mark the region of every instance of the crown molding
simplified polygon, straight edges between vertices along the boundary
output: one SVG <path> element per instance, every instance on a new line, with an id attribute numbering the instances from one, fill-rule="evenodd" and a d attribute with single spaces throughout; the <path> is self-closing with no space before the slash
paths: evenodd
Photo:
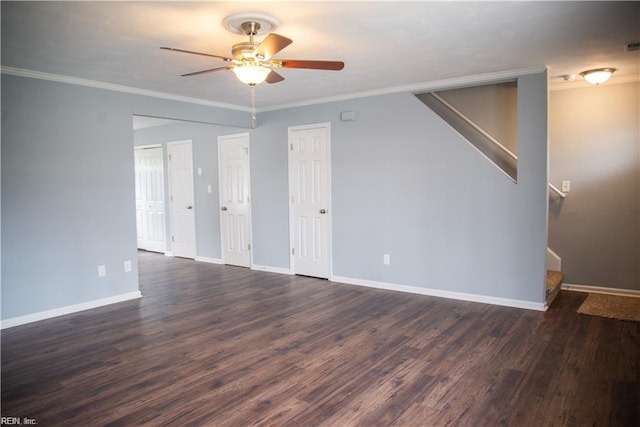
<path id="1" fill-rule="evenodd" d="M 0 72 L 3 74 L 57 82 L 88 87 L 120 92 L 137 95 L 152 97 L 169 100 L 183 102 L 246 112 L 251 112 L 251 108 L 237 105 L 217 102 L 201 99 L 154 91 L 91 80 L 36 71 L 5 66 L 0 66 Z"/>
<path id="2" fill-rule="evenodd" d="M 406 92 L 410 92 L 431 91 L 445 89 L 451 89 L 456 87 L 482 83 L 489 83 L 516 78 L 520 76 L 542 72 L 546 70 L 546 67 L 533 67 L 531 68 L 519 69 L 488 73 L 470 76 L 458 77 L 453 78 L 421 83 L 391 87 L 328 97 L 261 108 L 256 111 L 263 112 L 279 110 L 347 100 Z"/>
<path id="3" fill-rule="evenodd" d="M 546 71 L 546 66 L 535 67 L 502 71 L 440 80 L 378 89 L 320 98 L 260 108 L 255 109 L 257 113 L 287 109 L 376 96 L 407 92 L 431 91 L 483 83 L 484 84 L 504 80 L 514 79 L 520 76 Z M 152 97 L 247 112 L 251 112 L 251 108 L 233 104 L 224 103 L 160 92 L 90 80 L 5 66 L 0 66 L 0 72 L 5 74 L 77 85 Z M 624 83 L 623 78 L 618 77 L 615 83 Z M 549 90 L 558 90 L 555 84 Z M 579 86 L 573 85 L 565 88 L 573 88 Z M 566 84 L 575 82 L 561 82 Z M 584 87 L 591 85 L 585 83 Z"/>

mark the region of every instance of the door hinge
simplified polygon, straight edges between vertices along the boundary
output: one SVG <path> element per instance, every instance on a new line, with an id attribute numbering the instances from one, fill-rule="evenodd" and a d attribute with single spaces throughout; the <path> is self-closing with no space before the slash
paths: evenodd
<path id="1" fill-rule="evenodd" d="M 171 161 L 172 160 L 172 156 L 170 153 L 168 156 L 168 160 Z"/>
<path id="2" fill-rule="evenodd" d="M 292 255 L 295 255 L 295 250 L 293 247 L 291 251 Z"/>
<path id="3" fill-rule="evenodd" d="M 249 252 L 251 249 L 251 245 L 249 242 L 248 247 Z"/>
<path id="4" fill-rule="evenodd" d="M 290 151 L 293 151 L 293 143 L 291 143 L 290 146 Z"/>
<path id="5" fill-rule="evenodd" d="M 174 242 L 175 241 L 174 236 L 171 236 L 171 241 Z"/>

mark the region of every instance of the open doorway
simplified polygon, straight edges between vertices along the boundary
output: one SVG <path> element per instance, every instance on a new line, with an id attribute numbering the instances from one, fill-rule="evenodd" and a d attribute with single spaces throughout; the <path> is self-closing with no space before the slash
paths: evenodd
<path id="1" fill-rule="evenodd" d="M 163 118 L 134 115 L 132 120 L 133 124 L 133 146 L 136 168 L 136 181 L 143 173 L 137 169 L 147 169 L 145 173 L 152 176 L 153 184 L 136 182 L 136 218 L 139 249 L 157 252 L 170 256 L 179 256 L 212 263 L 222 263 L 223 256 L 221 250 L 218 148 L 218 136 L 238 133 L 238 127 L 169 118 Z M 189 165 L 188 171 L 182 173 L 181 180 L 190 181 L 192 197 L 180 207 L 192 218 L 190 227 L 195 237 L 190 239 L 193 244 L 192 249 L 186 254 L 175 250 L 179 247 L 174 240 L 183 228 L 173 215 L 171 184 L 173 172 L 170 167 L 169 157 L 177 141 L 188 141 L 191 149 L 186 155 Z M 152 193 L 155 205 L 153 210 L 147 206 L 140 206 L 146 187 Z M 146 225 L 142 218 L 144 214 L 148 220 Z M 141 167 L 143 157 L 147 166 Z M 153 240 L 151 246 L 148 240 Z"/>

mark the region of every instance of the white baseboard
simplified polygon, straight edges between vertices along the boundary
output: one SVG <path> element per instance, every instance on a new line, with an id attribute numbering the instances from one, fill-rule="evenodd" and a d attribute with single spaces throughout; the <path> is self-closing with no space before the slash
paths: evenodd
<path id="1" fill-rule="evenodd" d="M 291 275 L 295 274 L 291 271 L 291 269 L 276 267 L 267 266 L 259 265 L 252 265 L 251 268 L 252 270 L 256 270 L 275 273 L 282 274 Z"/>
<path id="2" fill-rule="evenodd" d="M 5 329 L 29 323 L 78 312 L 130 300 L 143 297 L 140 291 L 136 291 L 105 298 L 86 302 L 44 311 L 27 315 L 2 320 L 0 324 L 0 329 Z"/>
<path id="3" fill-rule="evenodd" d="M 206 257 L 196 256 L 195 259 L 195 261 L 206 262 L 206 263 L 217 264 L 223 264 L 223 262 L 221 259 L 215 258 Z"/>
<path id="4" fill-rule="evenodd" d="M 388 290 L 445 298 L 496 305 L 518 308 L 540 311 L 546 311 L 545 302 L 536 303 L 528 301 L 508 299 L 498 297 L 494 297 L 450 291 L 395 284 L 343 277 L 333 276 L 329 280 L 336 282 Z"/>
<path id="5" fill-rule="evenodd" d="M 603 287 L 587 285 L 569 284 L 564 283 L 561 285 L 561 289 L 564 290 L 582 292 L 598 293 L 605 294 L 621 296 L 625 296 L 640 297 L 640 290 L 625 289 L 619 288 L 615 288 Z"/>

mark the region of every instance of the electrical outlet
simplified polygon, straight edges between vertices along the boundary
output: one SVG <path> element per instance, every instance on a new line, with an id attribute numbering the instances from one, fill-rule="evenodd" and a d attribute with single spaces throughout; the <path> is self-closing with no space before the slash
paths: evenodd
<path id="1" fill-rule="evenodd" d="M 98 265 L 98 277 L 100 277 L 101 278 L 106 276 L 106 266 L 104 265 Z"/>
<path id="2" fill-rule="evenodd" d="M 198 167 L 197 170 L 197 172 L 198 176 L 202 176 L 202 168 Z"/>
<path id="3" fill-rule="evenodd" d="M 132 262 L 130 260 L 126 260 L 125 262 L 124 260 L 124 271 L 127 272 L 131 272 L 132 270 Z"/>
<path id="4" fill-rule="evenodd" d="M 390 265 L 390 255 L 388 254 L 384 254 L 383 257 L 383 264 L 386 265 Z"/>
<path id="5" fill-rule="evenodd" d="M 567 193 L 571 191 L 571 182 L 568 180 L 563 180 L 561 183 L 561 191 Z"/>
<path id="6" fill-rule="evenodd" d="M 210 184 L 208 185 L 207 186 L 207 192 L 210 193 L 212 192 L 212 185 Z"/>

